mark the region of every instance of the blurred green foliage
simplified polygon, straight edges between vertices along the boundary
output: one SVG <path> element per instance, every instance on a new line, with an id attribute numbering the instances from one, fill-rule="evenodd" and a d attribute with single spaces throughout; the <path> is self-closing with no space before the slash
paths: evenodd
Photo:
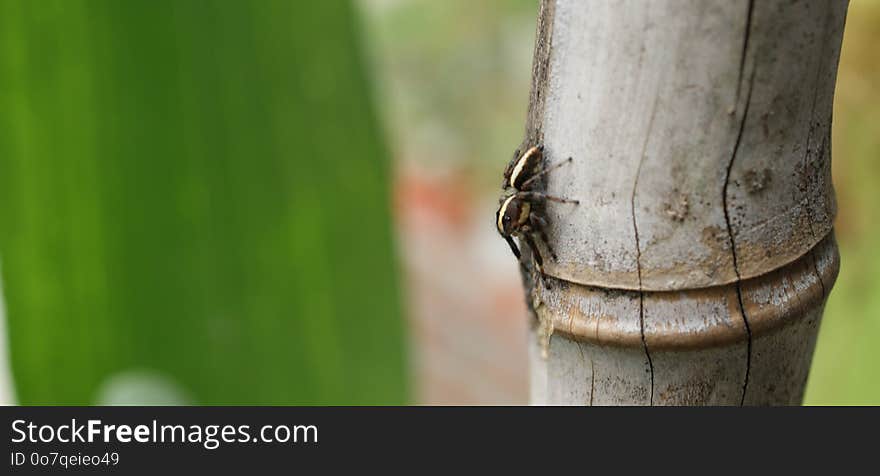
<path id="1" fill-rule="evenodd" d="M 826 307 L 806 396 L 805 404 L 867 404 L 880 405 L 880 249 L 877 245 L 880 230 L 877 209 L 880 204 L 880 65 L 876 46 L 880 45 L 880 2 L 873 0 L 852 0 L 850 4 L 844 37 L 835 96 L 833 135 L 833 175 L 838 202 L 836 230 L 841 253 L 841 270 Z"/>
<path id="2" fill-rule="evenodd" d="M 406 399 L 402 327 L 389 213 L 389 163 L 369 95 L 353 8 L 347 1 L 303 2 L 292 1 L 0 0 L 0 249 L 13 370 L 21 404 L 85 404 L 95 402 L 97 389 L 109 376 L 135 368 L 160 373 L 202 404 L 400 404 Z"/>
<path id="3" fill-rule="evenodd" d="M 443 169 L 454 168 L 475 186 L 496 192 L 499 182 L 498 162 L 508 160 L 521 139 L 527 107 L 538 0 L 361 0 L 368 20 L 367 25 L 374 52 L 373 57 L 384 116 L 395 139 L 396 158 L 403 163 L 416 160 L 420 165 Z"/>

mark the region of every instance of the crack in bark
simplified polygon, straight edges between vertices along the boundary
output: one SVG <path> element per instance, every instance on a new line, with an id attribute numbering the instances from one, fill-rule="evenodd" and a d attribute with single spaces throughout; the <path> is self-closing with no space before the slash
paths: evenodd
<path id="1" fill-rule="evenodd" d="M 743 39 L 739 69 L 737 80 L 736 100 L 738 101 L 740 95 L 743 76 L 745 67 L 746 53 L 749 41 L 751 26 L 754 3 L 754 0 L 749 0 L 747 9 L 746 20 Z"/>
<path id="2" fill-rule="evenodd" d="M 631 196 L 631 213 L 635 238 L 637 263 L 637 273 L 639 284 L 639 311 L 640 333 L 642 342 L 649 367 L 651 382 L 651 389 L 649 403 L 653 407 L 654 391 L 654 372 L 653 363 L 649 352 L 645 335 L 644 312 L 644 306 L 645 294 L 642 288 L 641 255 L 638 226 L 636 218 L 635 207 L 635 200 L 639 178 L 646 154 L 647 145 L 652 131 L 658 103 L 659 101 L 659 94 L 657 94 L 654 101 L 637 169 Z"/>
<path id="3" fill-rule="evenodd" d="M 593 407 L 595 388 L 595 369 L 594 362 L 591 355 L 590 361 L 591 365 L 591 388 L 589 406 Z"/>
<path id="4" fill-rule="evenodd" d="M 726 171 L 725 180 L 722 192 L 722 198 L 725 220 L 727 228 L 733 263 L 734 271 L 737 278 L 735 285 L 739 305 L 748 338 L 747 347 L 746 372 L 743 387 L 741 406 L 744 404 L 749 381 L 751 363 L 752 343 L 752 335 L 745 309 L 742 294 L 741 277 L 738 265 L 736 249 L 733 231 L 730 217 L 728 199 L 727 199 L 731 173 L 734 162 L 739 150 L 748 115 L 754 83 L 755 71 L 753 70 L 750 77 L 748 89 L 743 115 L 729 163 Z"/>
<path id="5" fill-rule="evenodd" d="M 591 370 L 590 397 L 588 402 L 589 406 L 593 406 L 594 389 L 595 389 L 595 370 L 593 361 L 592 354 L 590 358 Z M 586 361 L 586 357 L 583 350 L 583 344 L 578 342 L 576 343 L 578 349 L 581 356 L 581 361 Z"/>
<path id="6" fill-rule="evenodd" d="M 737 299 L 747 336 L 746 368 L 740 405 L 744 405 L 750 377 L 752 346 L 752 334 L 745 308 L 742 294 L 741 275 L 739 270 L 734 235 L 730 215 L 728 200 L 728 188 L 730 183 L 732 167 L 737 156 L 748 116 L 752 93 L 754 88 L 756 68 L 751 73 L 744 108 L 732 154 L 726 171 L 722 194 L 723 211 L 729 239 L 734 270 L 736 277 L 735 287 L 737 295 Z M 749 0 L 747 8 L 746 20 L 738 76 L 735 101 L 739 103 L 745 69 L 750 36 L 754 4 L 754 0 Z"/>

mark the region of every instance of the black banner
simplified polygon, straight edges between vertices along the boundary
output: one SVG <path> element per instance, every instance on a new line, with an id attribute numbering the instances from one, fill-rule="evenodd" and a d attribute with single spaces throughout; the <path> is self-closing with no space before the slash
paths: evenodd
<path id="1" fill-rule="evenodd" d="M 589 472 L 606 468 L 610 471 L 702 468 L 702 473 L 737 466 L 765 470 L 772 461 L 785 470 L 814 466 L 821 460 L 831 460 L 837 469 L 854 464 L 857 456 L 871 457 L 876 447 L 877 409 L 784 408 L 778 409 L 667 408 L 571 408 L 339 407 L 0 407 L 5 428 L 6 459 L 0 474 L 158 474 L 240 474 L 246 472 L 266 474 L 353 469 L 359 472 L 396 469 L 418 474 L 429 470 L 468 474 L 478 469 L 529 468 L 551 473 L 570 466 Z M 867 469 L 874 472 L 874 462 Z"/>

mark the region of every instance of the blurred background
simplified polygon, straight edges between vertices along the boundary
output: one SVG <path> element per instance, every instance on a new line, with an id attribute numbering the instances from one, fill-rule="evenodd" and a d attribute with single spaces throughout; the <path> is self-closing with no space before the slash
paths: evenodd
<path id="1" fill-rule="evenodd" d="M 58 1 L 0 0 L 0 337 L 0 403 L 39 403 L 520 404 L 527 400 L 526 313 L 516 264 L 492 225 L 502 169 L 523 135 L 538 0 L 359 0 L 354 2 Z M 842 258 L 841 274 L 828 302 L 806 395 L 807 404 L 880 404 L 880 252 L 874 244 L 880 230 L 875 208 L 880 199 L 880 70 L 875 49 L 880 42 L 880 1 L 855 0 L 850 3 L 835 98 L 833 171 L 840 209 L 836 225 Z"/>

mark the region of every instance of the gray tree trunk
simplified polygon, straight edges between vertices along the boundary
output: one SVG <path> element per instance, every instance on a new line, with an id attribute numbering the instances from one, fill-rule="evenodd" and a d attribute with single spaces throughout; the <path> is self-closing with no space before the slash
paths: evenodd
<path id="1" fill-rule="evenodd" d="M 551 164 L 572 156 L 575 162 L 546 178 L 547 193 L 581 200 L 579 205 L 549 204 L 550 236 L 559 260 L 546 263 L 550 288 L 526 279 L 536 321 L 531 358 L 533 404 L 574 404 L 687 405 L 800 404 L 825 300 L 836 278 L 839 262 L 832 226 L 836 210 L 830 172 L 830 132 L 833 94 L 847 2 L 842 0 L 807 1 L 653 0 L 606 1 L 542 0 L 525 145 L 544 143 L 546 160 Z"/>

